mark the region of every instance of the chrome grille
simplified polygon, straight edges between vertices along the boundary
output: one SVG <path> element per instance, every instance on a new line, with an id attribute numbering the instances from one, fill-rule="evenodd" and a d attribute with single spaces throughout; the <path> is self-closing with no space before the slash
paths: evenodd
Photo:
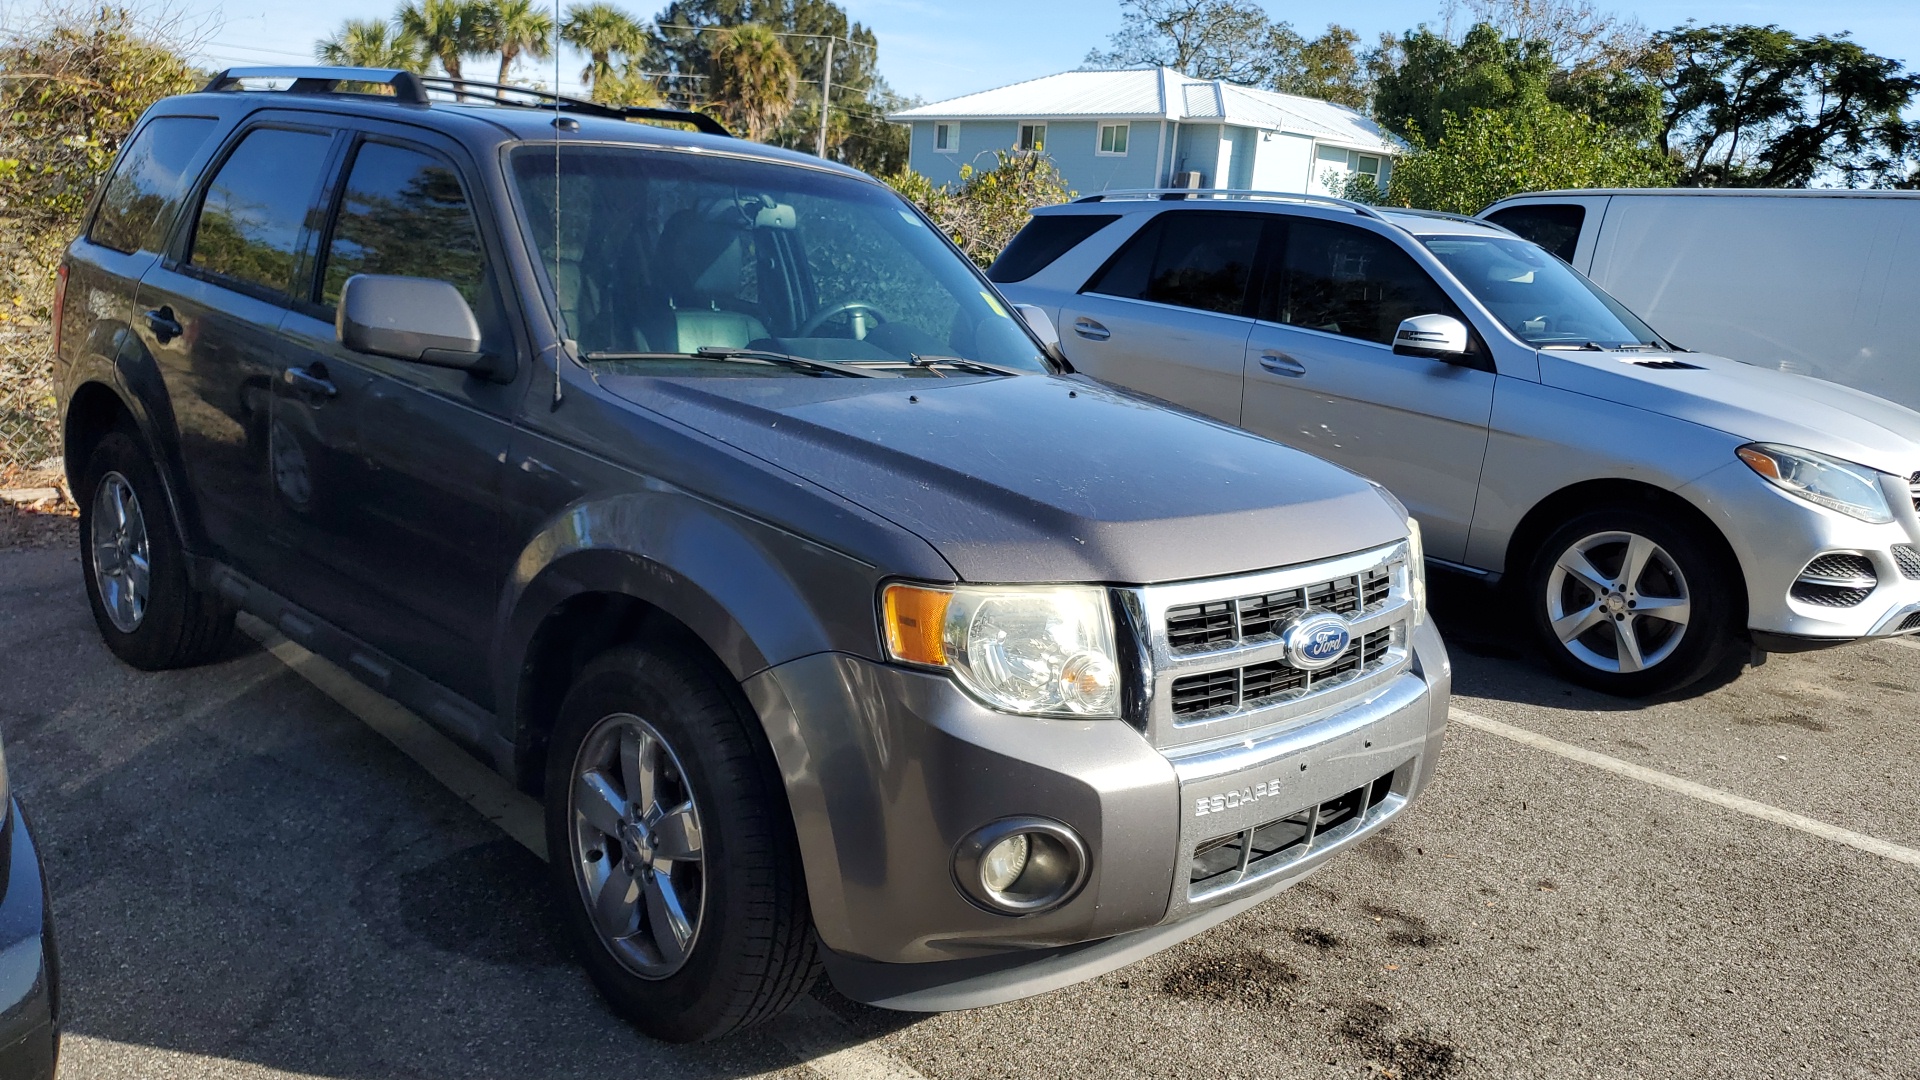
<path id="1" fill-rule="evenodd" d="M 1920 630 L 1920 611 L 1916 611 L 1908 615 L 1898 626 L 1897 632 L 1908 632 L 1916 630 Z"/>
<path id="2" fill-rule="evenodd" d="M 1916 471 L 1908 480 L 1909 491 L 1916 511 L 1920 511 L 1920 471 Z"/>
<path id="3" fill-rule="evenodd" d="M 1850 608 L 1864 602 L 1879 584 L 1872 560 L 1857 552 L 1831 552 L 1819 556 L 1808 564 L 1790 589 L 1793 598 L 1812 605 L 1835 608 Z"/>
<path id="4" fill-rule="evenodd" d="M 1406 544 L 1396 545 L 1321 562 L 1231 578 L 1142 587 L 1128 592 L 1128 604 L 1145 639 L 1145 725 L 1149 738 L 1158 747 L 1197 748 L 1279 728 L 1312 715 L 1399 673 L 1408 664 L 1408 629 L 1413 612 Z M 1332 612 L 1347 618 L 1352 644 L 1333 666 L 1311 673 L 1289 664 L 1281 634 L 1293 619 L 1308 612 Z"/>
<path id="5" fill-rule="evenodd" d="M 1908 544 L 1898 544 L 1893 547 L 1892 552 L 1895 559 L 1903 576 L 1909 579 L 1920 579 L 1920 549 Z"/>

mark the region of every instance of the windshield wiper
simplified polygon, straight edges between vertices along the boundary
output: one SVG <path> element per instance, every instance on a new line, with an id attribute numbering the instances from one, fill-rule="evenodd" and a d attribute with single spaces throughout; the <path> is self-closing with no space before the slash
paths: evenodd
<path id="1" fill-rule="evenodd" d="M 968 368 L 982 373 L 1009 376 L 1018 376 L 1032 373 L 1018 369 L 957 356 L 931 355 L 924 355 L 909 353 L 909 363 L 915 367 L 926 368 L 931 371 L 938 365 Z"/>
<path id="2" fill-rule="evenodd" d="M 814 372 L 822 372 L 857 378 L 891 377 L 875 372 L 833 361 L 816 360 L 772 351 L 705 346 L 692 353 L 597 351 L 585 353 L 582 358 L 590 362 L 669 359 L 701 359 L 721 361 L 744 361 L 775 365 L 784 365 Z"/>

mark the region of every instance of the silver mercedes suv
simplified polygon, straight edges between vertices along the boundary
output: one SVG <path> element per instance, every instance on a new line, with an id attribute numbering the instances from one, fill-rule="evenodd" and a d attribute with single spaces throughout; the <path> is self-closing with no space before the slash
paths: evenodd
<path id="1" fill-rule="evenodd" d="M 1350 467 L 1388 486 L 1421 521 L 1430 563 L 1519 586 L 1532 630 L 1566 676 L 1602 691 L 1631 696 L 1679 689 L 1747 649 L 1794 651 L 1920 630 L 1920 414 L 1848 388 L 1688 351 L 1668 341 L 1562 261 L 1494 224 L 1448 215 L 1378 208 L 1332 199 L 1265 192 L 1111 192 L 1040 210 L 988 273 L 1012 299 L 1042 309 L 1061 329 L 1061 349 L 1077 370 L 1190 408 Z"/>

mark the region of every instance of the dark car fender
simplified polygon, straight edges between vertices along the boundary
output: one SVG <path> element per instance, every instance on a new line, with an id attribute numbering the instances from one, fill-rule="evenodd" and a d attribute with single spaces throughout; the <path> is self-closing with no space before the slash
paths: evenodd
<path id="1" fill-rule="evenodd" d="M 509 733 L 518 743 L 524 734 L 527 680 L 539 662 L 540 635 L 550 616 L 586 593 L 633 598 L 675 619 L 695 635 L 736 680 L 743 682 L 768 667 L 813 652 L 840 651 L 873 657 L 879 644 L 875 600 L 879 572 L 866 562 L 663 484 L 646 489 L 575 503 L 554 517 L 520 551 L 500 603 L 493 667 L 496 697 Z"/>

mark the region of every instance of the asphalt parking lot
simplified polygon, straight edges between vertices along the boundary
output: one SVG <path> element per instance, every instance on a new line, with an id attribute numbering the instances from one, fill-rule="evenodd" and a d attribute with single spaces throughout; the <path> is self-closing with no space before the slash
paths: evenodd
<path id="1" fill-rule="evenodd" d="M 919 1017 L 864 1009 L 823 990 L 778 1024 L 714 1047 L 667 1047 L 636 1036 L 601 1005 L 545 909 L 538 858 L 513 838 L 529 810 L 438 749 L 414 722 L 284 646 L 271 652 L 249 639 L 221 664 L 149 676 L 119 666 L 97 641 L 70 549 L 0 550 L 0 721 L 14 784 L 40 837 L 59 922 L 66 1006 L 63 1078 L 162 1078 L 799 1077 L 1156 1077 L 1649 1077 L 1920 1076 L 1920 649 L 1885 643 L 1783 658 L 1687 699 L 1634 708 L 1560 684 L 1513 647 L 1485 599 L 1468 590 L 1440 588 L 1435 613 L 1455 652 L 1457 718 L 1436 786 L 1384 833 L 1281 898 L 1150 960 L 1043 998 L 969 1013 Z"/>

